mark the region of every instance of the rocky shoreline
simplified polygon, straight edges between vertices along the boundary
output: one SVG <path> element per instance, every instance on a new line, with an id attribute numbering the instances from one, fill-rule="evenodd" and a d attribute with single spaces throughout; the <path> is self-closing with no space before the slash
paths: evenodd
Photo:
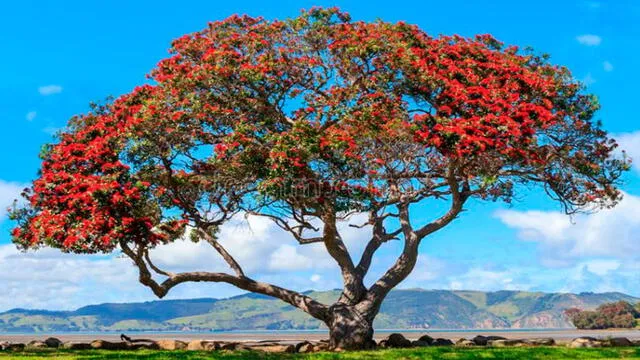
<path id="1" fill-rule="evenodd" d="M 64 342 L 52 336 L 44 340 L 33 340 L 26 343 L 0 341 L 0 351 L 11 351 L 15 352 L 48 349 L 83 350 L 180 350 L 203 351 L 258 351 L 270 353 L 310 353 L 330 350 L 328 340 L 310 341 L 276 341 L 272 340 L 258 341 L 228 341 L 198 340 L 184 341 L 172 339 L 153 340 L 149 339 L 134 339 L 122 334 L 119 341 L 94 340 L 90 342 Z M 441 338 L 434 338 L 428 335 L 424 335 L 412 340 L 399 333 L 393 333 L 377 342 L 373 341 L 370 345 L 370 349 L 407 348 L 438 346 L 475 347 L 524 347 L 547 346 L 566 346 L 572 348 L 631 347 L 640 345 L 640 340 L 631 340 L 625 337 L 614 337 L 598 338 L 586 336 L 579 337 L 565 343 L 556 342 L 555 339 L 546 337 L 540 338 L 512 339 L 493 335 L 478 335 L 472 338 L 461 338 L 455 342 L 449 339 Z M 337 352 L 342 349 L 332 349 Z"/>

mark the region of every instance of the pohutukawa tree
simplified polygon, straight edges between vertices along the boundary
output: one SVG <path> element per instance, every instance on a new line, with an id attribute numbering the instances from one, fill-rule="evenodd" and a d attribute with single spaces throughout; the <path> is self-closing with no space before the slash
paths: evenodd
<path id="1" fill-rule="evenodd" d="M 546 58 L 505 46 L 487 34 L 470 38 L 455 36 L 431 37 L 415 26 L 404 23 L 356 22 L 337 10 L 315 8 L 285 22 L 236 15 L 173 42 L 170 57 L 161 61 L 150 74 L 151 82 L 87 114 L 73 118 L 56 143 L 45 148 L 40 176 L 24 194 L 28 205 L 13 210 L 13 241 L 23 249 L 47 246 L 74 253 L 121 252 L 129 257 L 139 270 L 139 280 L 160 298 L 182 282 L 228 283 L 244 290 L 279 298 L 327 324 L 332 347 L 354 349 L 371 346 L 374 319 L 388 293 L 413 271 L 421 241 L 455 220 L 471 199 L 509 202 L 517 192 L 538 184 L 568 212 L 614 206 L 621 196 L 615 185 L 629 161 L 614 156 L 615 143 L 592 118 L 599 105 L 564 68 L 549 64 Z M 237 214 L 269 217 L 301 246 L 321 242 L 340 270 L 344 286 L 338 302 L 328 305 L 291 290 L 252 279 L 217 238 L 217 230 Z M 149 250 L 185 237 L 187 233 L 195 241 L 207 241 L 228 264 L 229 272 L 172 272 L 154 265 Z M 365 224 L 351 224 L 367 232 L 369 240 L 358 259 L 348 252 L 336 223 L 356 213 L 369 215 Z M 369 285 L 363 281 L 379 248 L 392 239 L 404 243 L 396 262 L 377 280 Z M 448 210 L 423 224 L 410 215 L 417 204 L 436 199 L 448 202 Z"/>

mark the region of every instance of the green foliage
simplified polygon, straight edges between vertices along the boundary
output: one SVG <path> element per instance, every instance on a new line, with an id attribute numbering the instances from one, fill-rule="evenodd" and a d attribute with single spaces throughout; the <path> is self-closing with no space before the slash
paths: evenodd
<path id="1" fill-rule="evenodd" d="M 578 309 L 571 309 L 567 310 L 567 315 L 578 329 L 596 329 L 619 328 L 634 328 L 640 318 L 640 313 L 636 307 L 625 301 L 619 301 L 612 303 L 608 303 L 601 305 L 596 309 L 592 311 L 582 311 Z"/>

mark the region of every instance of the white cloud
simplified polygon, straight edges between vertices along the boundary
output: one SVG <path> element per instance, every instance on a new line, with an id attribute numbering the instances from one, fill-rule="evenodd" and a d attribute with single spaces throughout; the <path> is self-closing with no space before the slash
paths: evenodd
<path id="1" fill-rule="evenodd" d="M 13 182 L 7 182 L 0 180 L 0 222 L 5 221 L 6 212 L 7 208 L 13 204 L 13 201 L 19 198 L 21 193 L 26 186 L 26 185 L 21 184 Z"/>
<path id="2" fill-rule="evenodd" d="M 616 139 L 619 145 L 619 149 L 620 151 L 624 150 L 631 159 L 633 168 L 640 173 L 640 131 L 636 131 L 636 132 L 616 134 L 613 135 L 613 138 Z"/>
<path id="3" fill-rule="evenodd" d="M 592 260 L 585 263 L 586 268 L 591 272 L 598 275 L 602 276 L 612 271 L 619 269 L 621 266 L 621 262 L 616 260 Z"/>
<path id="4" fill-rule="evenodd" d="M 251 216 L 246 217 L 239 215 L 221 227 L 218 237 L 220 242 L 237 261 L 247 273 L 271 272 L 299 270 L 333 270 L 337 268 L 334 261 L 328 254 L 323 243 L 316 243 L 305 245 L 299 245 L 290 234 L 277 227 L 273 221 L 265 217 Z M 228 269 L 225 263 L 210 245 L 205 242 L 194 243 L 188 240 L 180 240 L 173 243 L 159 247 L 152 252 L 152 256 L 158 264 L 171 270 L 181 271 L 192 270 L 209 270 L 224 271 Z M 358 229 L 348 226 L 349 223 L 360 224 L 363 220 L 363 216 L 354 216 L 347 222 L 340 223 L 338 227 L 342 237 L 355 260 L 360 255 L 366 243 L 366 237 L 370 232 L 368 228 Z"/>
<path id="5" fill-rule="evenodd" d="M 38 91 L 41 95 L 46 96 L 62 93 L 63 89 L 60 85 L 48 85 L 44 86 L 39 86 Z"/>
<path id="6" fill-rule="evenodd" d="M 614 67 L 612 63 L 608 61 L 604 61 L 603 63 L 603 67 L 604 71 L 609 72 L 613 71 L 614 69 Z"/>
<path id="7" fill-rule="evenodd" d="M 35 111 L 31 111 L 27 113 L 25 117 L 27 121 L 32 121 L 36 118 L 37 114 L 37 112 Z"/>
<path id="8" fill-rule="evenodd" d="M 557 213 L 503 211 L 496 214 L 507 225 L 518 230 L 522 237 L 531 241 L 539 241 L 549 254 L 562 249 L 564 255 L 575 258 L 561 269 L 529 266 L 514 266 L 495 268 L 455 263 L 429 255 L 420 255 L 414 272 L 400 287 L 409 287 L 490 290 L 507 289 L 553 291 L 619 291 L 639 295 L 640 269 L 636 256 L 629 260 L 623 253 L 638 254 L 638 246 L 629 235 L 639 232 L 632 216 L 640 211 L 640 198 L 627 196 L 619 210 L 597 219 L 592 216 L 576 218 L 573 226 L 566 216 Z M 137 271 L 128 259 L 117 255 L 104 256 L 63 254 L 53 249 L 44 249 L 38 252 L 20 253 L 11 245 L 0 246 L 0 281 L 4 293 L 0 300 L 0 311 L 16 307 L 59 309 L 71 309 L 91 303 L 146 301 L 155 299 L 151 291 L 137 282 Z M 244 267 L 250 276 L 295 290 L 324 290 L 341 287 L 341 282 L 338 269 L 321 244 L 299 246 L 268 219 L 256 217 L 240 217 L 223 226 L 220 232 L 220 240 Z M 153 249 L 152 256 L 157 265 L 173 271 L 228 271 L 227 266 L 207 242 L 194 243 L 185 240 Z M 222 297 L 240 294 L 241 290 L 225 284 L 192 283 L 178 286 L 170 292 L 168 298 Z M 365 242 L 368 231 L 342 226 L 344 240 L 350 248 L 359 251 Z M 383 272 L 396 257 L 385 251 L 372 265 L 372 272 Z M 599 255 L 591 258 L 582 257 L 594 253 Z"/>
<path id="9" fill-rule="evenodd" d="M 526 239 L 537 240 L 541 234 L 543 238 L 555 241 L 562 241 L 566 232 L 571 226 L 569 219 L 562 214 L 554 212 L 532 211 L 521 212 L 510 210 L 498 210 L 495 215 L 504 223 L 508 226 L 514 228 L 518 228 L 521 232 L 522 238 Z"/>
<path id="10" fill-rule="evenodd" d="M 424 254 L 419 254 L 414 270 L 402 284 L 403 287 L 418 287 L 422 284 L 442 278 L 446 274 L 451 275 L 452 270 L 450 264 L 438 258 Z"/>
<path id="11" fill-rule="evenodd" d="M 137 277 L 129 261 L 120 258 L 97 256 L 85 256 L 65 254 L 53 249 L 45 249 L 35 252 L 21 253 L 12 245 L 1 245 L 0 250 L 0 279 L 3 294 L 0 298 L 0 311 L 16 307 L 56 309 L 71 309 L 88 304 L 103 301 L 132 301 L 150 299 L 148 292 L 137 283 Z"/>
<path id="12" fill-rule="evenodd" d="M 576 39 L 580 44 L 588 46 L 597 46 L 601 44 L 602 40 L 600 36 L 592 34 L 582 34 L 584 35 L 577 36 Z"/>
<path id="13" fill-rule="evenodd" d="M 136 270 L 127 258 L 115 254 L 107 256 L 64 254 L 54 249 L 45 249 L 35 252 L 21 253 L 12 245 L 0 245 L 0 282 L 3 286 L 4 297 L 0 297 L 0 311 L 16 307 L 60 309 L 71 309 L 91 303 L 145 301 L 156 299 L 150 290 L 138 283 Z M 283 231 L 267 218 L 251 216 L 246 218 L 239 216 L 222 227 L 219 234 L 219 240 L 243 267 L 249 276 L 301 291 L 312 288 L 323 290 L 339 287 L 341 282 L 338 268 L 321 243 L 299 246 L 292 237 Z M 150 253 L 156 265 L 170 271 L 230 271 L 218 253 L 205 241 L 194 243 L 188 240 L 180 240 L 170 244 L 159 246 Z M 243 291 L 226 284 L 213 284 L 194 283 L 177 286 L 169 293 L 168 298 L 220 297 L 236 295 Z M 348 227 L 346 222 L 339 225 L 345 244 L 356 252 L 361 251 L 368 230 Z M 23 187 L 0 182 L 1 198 L 12 199 Z M 360 218 L 356 216 L 353 221 L 359 222 Z"/>
<path id="14" fill-rule="evenodd" d="M 574 261 L 581 258 L 590 257 L 607 257 L 629 261 L 636 261 L 640 259 L 640 219 L 637 215 L 640 211 L 640 197 L 625 194 L 624 199 L 614 208 L 587 215 L 583 214 L 574 216 L 573 219 L 559 212 L 500 210 L 494 215 L 508 226 L 517 230 L 521 239 L 539 242 L 545 258 L 561 261 Z"/>
<path id="15" fill-rule="evenodd" d="M 452 290 L 475 290 L 484 291 L 507 290 L 529 290 L 530 286 L 526 284 L 515 282 L 512 270 L 497 271 L 478 268 L 471 268 L 467 273 L 454 277 L 450 277 L 449 284 L 445 287 Z"/>
<path id="16" fill-rule="evenodd" d="M 629 269 L 624 267 L 618 261 L 609 259 L 593 259 L 579 262 L 561 269 L 529 266 L 513 266 L 502 269 L 494 269 L 479 267 L 471 267 L 461 274 L 450 276 L 442 276 L 440 281 L 433 283 L 434 288 L 439 288 L 455 290 L 477 290 L 486 291 L 509 290 L 577 293 L 586 291 L 595 292 L 606 292 L 617 291 L 636 296 L 640 295 L 640 272 L 636 269 Z"/>
<path id="17" fill-rule="evenodd" d="M 48 126 L 44 128 L 43 127 L 42 131 L 52 136 L 57 134 L 61 129 L 60 127 L 50 126 Z"/>
<path id="18" fill-rule="evenodd" d="M 298 248 L 292 245 L 285 244 L 277 248 L 271 255 L 268 265 L 269 269 L 276 270 L 305 270 L 313 267 L 313 259 L 299 253 Z"/>

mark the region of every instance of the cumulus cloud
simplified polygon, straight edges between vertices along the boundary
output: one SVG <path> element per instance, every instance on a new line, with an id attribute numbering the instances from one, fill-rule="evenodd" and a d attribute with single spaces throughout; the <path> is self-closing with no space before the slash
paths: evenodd
<path id="1" fill-rule="evenodd" d="M 620 268 L 621 266 L 621 261 L 611 259 L 607 260 L 597 259 L 596 260 L 592 260 L 584 264 L 587 270 L 597 275 L 603 276 L 607 274 Z"/>
<path id="2" fill-rule="evenodd" d="M 511 270 L 496 271 L 479 268 L 473 268 L 464 274 L 454 277 L 450 277 L 449 285 L 448 288 L 452 290 L 477 290 L 484 291 L 507 290 L 529 290 L 530 285 L 516 282 L 513 275 L 518 273 L 518 272 Z"/>
<path id="3" fill-rule="evenodd" d="M 52 136 L 56 135 L 56 134 L 62 130 L 62 128 L 54 126 L 48 126 L 42 129 L 43 132 Z"/>
<path id="4" fill-rule="evenodd" d="M 5 219 L 6 213 L 7 208 L 12 204 L 14 200 L 19 198 L 20 194 L 26 185 L 21 184 L 13 182 L 7 182 L 0 179 L 0 223 Z"/>
<path id="5" fill-rule="evenodd" d="M 439 258 L 425 254 L 419 254 L 414 270 L 402 284 L 403 287 L 419 287 L 423 284 L 431 282 L 432 283 L 443 279 L 447 276 L 457 275 L 455 270 L 451 264 Z"/>
<path id="6" fill-rule="evenodd" d="M 221 227 L 219 234 L 219 241 L 248 273 L 259 273 L 285 271 L 320 270 L 335 269 L 335 262 L 328 254 L 322 243 L 316 243 L 299 246 L 290 234 L 277 227 L 273 221 L 264 217 L 239 215 Z M 170 244 L 161 246 L 151 252 L 158 265 L 177 271 L 203 270 L 228 271 L 226 264 L 209 244 L 205 242 L 194 243 L 189 240 L 180 240 Z M 338 228 L 347 246 L 356 260 L 366 244 L 367 228 L 357 229 L 350 227 L 349 223 L 362 223 L 364 217 L 359 215 L 351 218 L 346 222 L 339 223 Z"/>
<path id="7" fill-rule="evenodd" d="M 35 111 L 31 111 L 27 113 L 25 117 L 27 121 L 33 121 L 37 116 L 37 112 Z"/>
<path id="8" fill-rule="evenodd" d="M 43 86 L 39 86 L 38 91 L 41 95 L 46 96 L 57 94 L 61 93 L 63 90 L 62 86 L 58 85 L 47 85 Z"/>
<path id="9" fill-rule="evenodd" d="M 577 293 L 582 292 L 621 292 L 636 296 L 640 294 L 640 274 L 637 270 L 627 269 L 617 261 L 604 259 L 593 259 L 581 261 L 573 265 L 560 269 L 526 266 L 519 266 L 500 269 L 494 269 L 478 267 L 469 268 L 465 273 L 444 278 L 449 282 L 442 285 L 436 284 L 440 288 L 455 290 L 479 290 L 484 291 L 509 290 Z"/>
<path id="10" fill-rule="evenodd" d="M 155 299 L 151 291 L 137 282 L 137 270 L 128 258 L 115 254 L 107 256 L 65 254 L 53 249 L 45 249 L 35 252 L 21 253 L 12 245 L 0 245 L 0 278 L 5 296 L 0 299 L 0 311 L 16 307 L 60 309 L 70 309 L 92 303 L 146 301 Z M 292 237 L 283 231 L 267 218 L 252 216 L 247 217 L 239 216 L 220 228 L 219 240 L 252 277 L 301 291 L 311 289 L 324 290 L 339 287 L 341 282 L 338 268 L 321 243 L 299 246 Z M 156 265 L 170 271 L 230 271 L 227 265 L 209 244 L 203 241 L 196 243 L 183 239 L 167 245 L 159 246 L 150 253 Z M 229 285 L 193 283 L 180 285 L 171 291 L 167 298 L 222 297 L 237 295 L 243 291 Z M 346 244 L 357 253 L 365 246 L 367 230 L 348 227 L 348 223 L 341 223 L 339 227 Z M 1 184 L 7 195 L 2 198 L 11 199 L 20 192 L 21 186 Z M 350 220 L 360 223 L 362 219 L 357 216 Z"/>
<path id="11" fill-rule="evenodd" d="M 71 309 L 98 301 L 121 301 L 150 299 L 149 294 L 137 284 L 134 269 L 127 260 L 114 257 L 83 256 L 64 254 L 54 249 L 45 249 L 35 252 L 21 253 L 12 245 L 1 245 L 0 250 L 0 279 L 3 294 L 0 298 L 0 311 L 16 307 L 58 309 Z"/>
<path id="12" fill-rule="evenodd" d="M 576 39 L 580 44 L 588 46 L 597 46 L 601 44 L 602 40 L 600 36 L 592 34 L 584 34 L 576 37 Z"/>
<path id="13" fill-rule="evenodd" d="M 508 226 L 517 230 L 520 238 L 524 240 L 538 242 L 546 259 L 568 261 L 585 257 L 608 257 L 633 261 L 640 259 L 640 242 L 638 238 L 640 231 L 640 219 L 637 215 L 640 211 L 640 198 L 626 193 L 624 199 L 614 208 L 587 215 L 576 215 L 572 219 L 559 212 L 501 210 L 496 212 L 495 216 Z"/>
<path id="14" fill-rule="evenodd" d="M 619 145 L 619 149 L 625 151 L 627 155 L 631 158 L 634 169 L 640 173 L 640 131 L 627 133 L 615 134 L 613 136 L 617 141 Z"/>
<path id="15" fill-rule="evenodd" d="M 613 71 L 614 69 L 614 67 L 612 63 L 608 61 L 604 61 L 603 63 L 603 67 L 604 71 L 609 72 Z"/>

